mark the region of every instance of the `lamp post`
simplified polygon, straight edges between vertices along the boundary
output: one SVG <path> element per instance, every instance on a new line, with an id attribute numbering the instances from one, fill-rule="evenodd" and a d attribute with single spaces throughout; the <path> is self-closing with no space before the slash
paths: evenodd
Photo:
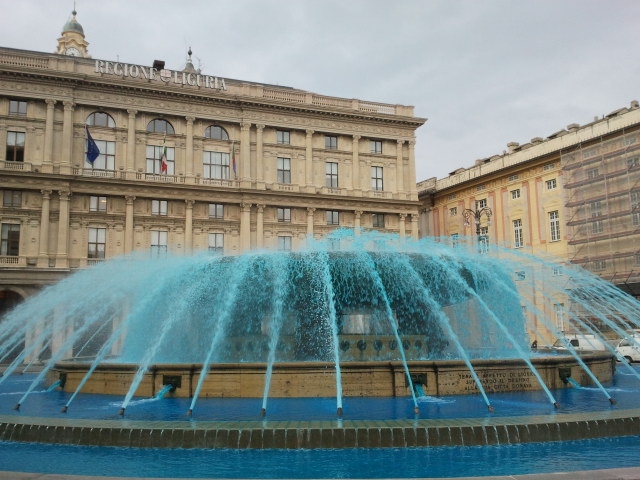
<path id="1" fill-rule="evenodd" d="M 486 217 L 488 227 L 490 224 L 491 218 L 493 214 L 491 208 L 487 207 L 482 207 L 484 208 L 474 210 L 470 209 L 465 209 L 462 213 L 464 220 L 464 225 L 468 227 L 471 223 L 472 218 L 476 228 L 476 236 L 479 244 L 478 248 L 480 249 L 481 239 L 481 220 L 483 216 Z"/>

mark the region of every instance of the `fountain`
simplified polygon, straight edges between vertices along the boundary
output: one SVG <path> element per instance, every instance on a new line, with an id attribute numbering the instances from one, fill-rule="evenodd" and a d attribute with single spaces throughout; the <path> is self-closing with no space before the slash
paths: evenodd
<path id="1" fill-rule="evenodd" d="M 607 283 L 576 267 L 498 247 L 480 256 L 472 245 L 452 248 L 431 239 L 414 241 L 381 234 L 341 230 L 299 252 L 253 252 L 232 257 L 214 256 L 168 257 L 161 260 L 119 258 L 78 272 L 18 306 L 0 321 L 0 359 L 6 366 L 0 384 L 25 371 L 35 372 L 9 415 L 0 415 L 0 440 L 124 446 L 227 448 L 343 448 L 502 444 L 639 434 L 640 419 L 617 406 L 607 387 L 617 370 L 611 343 L 602 351 L 578 351 L 563 334 L 575 330 L 604 339 L 606 335 L 629 338 L 640 317 L 640 304 Z M 333 414 L 325 421 L 283 426 L 271 421 L 270 402 L 283 398 L 333 399 Z M 390 428 L 383 418 L 358 420 L 344 403 L 347 398 L 397 398 L 409 401 L 412 410 Z M 563 408 L 553 392 L 586 386 L 599 392 L 611 408 L 587 417 L 562 411 L 565 418 L 560 423 L 552 412 Z M 477 401 L 477 420 L 448 419 L 444 425 L 422 411 L 420 398 L 464 395 Z M 552 417 L 512 417 L 508 411 L 494 411 L 493 394 L 513 392 L 539 392 Z M 183 399 L 181 419 L 159 429 L 136 417 L 131 405 L 140 398 Z M 256 419 L 228 422 L 223 419 L 210 420 L 202 402 L 230 398 L 257 399 Z M 65 392 L 64 404 L 57 420 L 38 421 L 24 416 L 40 387 Z M 108 395 L 118 403 L 106 418 L 69 418 L 77 400 L 84 395 Z M 617 367 L 640 377 L 624 360 Z M 544 348 L 560 338 L 562 349 Z"/>

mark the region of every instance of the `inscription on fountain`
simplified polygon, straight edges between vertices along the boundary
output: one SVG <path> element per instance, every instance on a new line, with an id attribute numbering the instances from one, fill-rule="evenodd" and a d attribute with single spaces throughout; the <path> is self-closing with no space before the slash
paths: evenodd
<path id="1" fill-rule="evenodd" d="M 529 370 L 518 369 L 507 371 L 482 371 L 478 372 L 478 376 L 486 391 L 497 392 L 532 390 L 538 389 L 536 376 Z M 471 374 L 467 372 L 459 372 L 457 375 L 459 390 L 466 393 L 473 393 L 478 391 L 477 386 Z"/>

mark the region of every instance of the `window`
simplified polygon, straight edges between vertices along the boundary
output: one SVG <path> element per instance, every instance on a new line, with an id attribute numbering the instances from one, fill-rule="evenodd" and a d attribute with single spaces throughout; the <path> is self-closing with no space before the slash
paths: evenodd
<path id="1" fill-rule="evenodd" d="M 339 211 L 333 211 L 329 210 L 327 211 L 326 212 L 326 219 L 327 225 L 338 225 L 340 224 L 339 219 Z"/>
<path id="2" fill-rule="evenodd" d="M 116 143 L 113 141 L 94 140 L 100 153 L 93 164 L 93 168 L 105 170 L 115 170 L 115 157 Z M 85 153 L 84 159 L 85 161 L 85 168 L 91 168 L 91 165 L 87 159 L 86 152 Z M 85 143 L 85 149 L 86 147 L 86 141 Z"/>
<path id="3" fill-rule="evenodd" d="M 147 145 L 146 157 L 146 164 L 147 168 L 146 173 L 153 174 L 162 174 L 162 161 L 163 151 L 166 151 L 166 157 L 167 167 L 166 174 L 170 175 L 174 175 L 175 155 L 175 149 L 172 147 L 168 147 L 152 145 Z"/>
<path id="4" fill-rule="evenodd" d="M 479 199 L 481 200 L 477 200 L 475 204 L 476 208 L 476 210 L 479 210 L 487 207 L 487 199 Z"/>
<path id="5" fill-rule="evenodd" d="M 209 218 L 223 219 L 224 217 L 224 204 L 210 203 L 209 206 Z"/>
<path id="6" fill-rule="evenodd" d="M 526 279 L 526 272 L 524 271 L 516 271 L 515 274 L 515 280 L 518 281 L 522 281 Z"/>
<path id="7" fill-rule="evenodd" d="M 589 203 L 589 207 L 590 215 L 592 218 L 601 216 L 602 214 L 602 208 L 601 201 L 594 201 L 596 202 L 591 202 Z"/>
<path id="8" fill-rule="evenodd" d="M 224 254 L 224 233 L 209 233 L 208 238 L 208 253 L 216 255 L 220 255 Z"/>
<path id="9" fill-rule="evenodd" d="M 556 320 L 556 325 L 558 330 L 562 332 L 564 332 L 564 304 L 562 303 L 557 303 L 559 304 L 554 304 L 554 309 Z"/>
<path id="10" fill-rule="evenodd" d="M 377 191 L 383 191 L 383 167 L 375 166 L 371 166 L 371 189 Z"/>
<path id="11" fill-rule="evenodd" d="M 637 253 L 634 255 L 635 259 L 635 265 L 640 265 L 640 253 Z"/>
<path id="12" fill-rule="evenodd" d="M 163 231 L 153 230 L 149 233 L 151 234 L 150 241 L 151 253 L 152 257 L 159 257 L 166 256 L 167 250 L 167 243 L 168 231 Z"/>
<path id="13" fill-rule="evenodd" d="M 94 112 L 87 117 L 86 124 L 89 126 L 95 126 L 102 127 L 115 128 L 116 125 L 114 119 L 108 114 L 104 112 Z"/>
<path id="14" fill-rule="evenodd" d="M 635 157 L 628 158 L 627 161 L 627 167 L 630 168 L 634 168 L 640 166 L 640 156 L 633 156 Z"/>
<path id="15" fill-rule="evenodd" d="M 291 158 L 277 157 L 277 177 L 278 183 L 285 184 L 291 184 Z"/>
<path id="16" fill-rule="evenodd" d="M 370 143 L 370 153 L 375 154 L 382 154 L 382 141 L 376 140 L 371 140 Z"/>
<path id="17" fill-rule="evenodd" d="M 7 131 L 6 157 L 6 161 L 17 162 L 24 162 L 25 132 Z"/>
<path id="18" fill-rule="evenodd" d="M 637 226 L 640 225 L 640 212 L 636 211 L 633 211 L 632 214 L 632 224 L 633 226 Z"/>
<path id="19" fill-rule="evenodd" d="M 601 220 L 596 220 L 591 223 L 591 233 L 594 234 L 598 234 L 603 232 L 604 228 L 603 223 L 605 223 Z"/>
<path id="20" fill-rule="evenodd" d="M 599 169 L 597 168 L 592 168 L 587 170 L 587 178 L 590 179 L 594 179 L 598 177 L 599 175 Z"/>
<path id="21" fill-rule="evenodd" d="M 384 214 L 377 213 L 373 213 L 375 214 L 372 214 L 372 227 L 377 228 L 384 228 L 385 226 L 385 221 Z"/>
<path id="22" fill-rule="evenodd" d="M 449 215 L 452 216 L 457 216 L 457 207 L 453 207 L 449 209 Z"/>
<path id="23" fill-rule="evenodd" d="M 338 188 L 338 163 L 332 162 L 325 162 L 325 168 L 326 186 L 330 188 Z"/>
<path id="24" fill-rule="evenodd" d="M 555 276 L 561 276 L 563 275 L 563 271 L 562 267 L 556 266 L 554 266 L 552 270 L 552 275 Z"/>
<path id="25" fill-rule="evenodd" d="M 286 144 L 286 145 L 290 144 L 290 131 L 276 130 L 276 143 L 279 144 Z"/>
<path id="26" fill-rule="evenodd" d="M 550 179 L 552 180 L 547 180 L 545 183 L 547 191 L 548 190 L 556 189 L 557 185 L 556 179 Z"/>
<path id="27" fill-rule="evenodd" d="M 90 259 L 105 259 L 106 233 L 106 228 L 88 228 L 88 250 L 87 257 Z"/>
<path id="28" fill-rule="evenodd" d="M 476 188 L 477 191 L 482 191 L 486 189 L 486 185 L 484 184 L 480 185 L 479 184 Z"/>
<path id="29" fill-rule="evenodd" d="M 457 233 L 451 235 L 451 244 L 452 248 L 457 248 L 459 244 L 459 234 Z"/>
<path id="30" fill-rule="evenodd" d="M 560 241 L 560 228 L 559 211 L 553 211 L 549 213 L 550 237 L 551 241 Z"/>
<path id="31" fill-rule="evenodd" d="M 212 125 L 205 129 L 204 134 L 205 138 L 209 139 L 220 140 L 229 140 L 229 136 L 227 131 L 223 127 Z"/>
<path id="32" fill-rule="evenodd" d="M 518 220 L 513 220 L 514 245 L 514 248 L 521 248 L 524 246 L 523 239 L 523 228 L 521 219 L 516 219 Z"/>
<path id="33" fill-rule="evenodd" d="M 325 148 L 328 149 L 337 149 L 337 136 L 326 135 L 325 138 Z"/>
<path id="34" fill-rule="evenodd" d="M 278 222 L 291 222 L 291 209 L 289 208 L 277 208 L 277 216 Z"/>
<path id="35" fill-rule="evenodd" d="M 606 270 L 607 266 L 607 264 L 606 260 L 598 260 L 593 262 L 593 270 L 596 271 L 601 271 Z"/>
<path id="36" fill-rule="evenodd" d="M 5 190 L 3 193 L 3 207 L 21 207 L 22 203 L 22 192 L 17 190 Z"/>
<path id="37" fill-rule="evenodd" d="M 230 173 L 230 158 L 229 153 L 223 152 L 203 151 L 203 177 L 207 179 L 228 180 Z"/>
<path id="38" fill-rule="evenodd" d="M 152 215 L 156 215 L 165 216 L 167 215 L 167 206 L 168 202 L 165 200 L 152 200 L 152 209 L 151 211 Z"/>
<path id="39" fill-rule="evenodd" d="M 27 112 L 27 102 L 18 100 L 10 100 L 9 105 L 9 115 L 22 116 L 26 116 Z"/>
<path id="40" fill-rule="evenodd" d="M 516 181 L 518 179 L 518 175 L 516 174 L 509 176 L 508 179 L 509 182 Z"/>
<path id="41" fill-rule="evenodd" d="M 489 247 L 488 226 L 480 227 L 480 234 L 478 238 L 478 249 L 479 253 L 484 254 L 488 253 Z"/>
<path id="42" fill-rule="evenodd" d="M 521 193 L 520 189 L 515 189 L 511 191 L 511 199 L 518 199 L 521 197 Z"/>
<path id="43" fill-rule="evenodd" d="M 175 133 L 173 126 L 167 121 L 162 119 L 154 119 L 148 123 L 147 128 L 147 132 L 154 133 L 160 133 L 174 135 Z"/>
<path id="44" fill-rule="evenodd" d="M 543 168 L 543 171 L 547 171 L 551 170 L 555 168 L 555 163 L 547 163 L 549 164 L 545 164 Z"/>
<path id="45" fill-rule="evenodd" d="M 0 255 L 7 256 L 19 256 L 20 232 L 20 224 L 14 224 L 4 223 L 1 225 L 0 244 Z"/>
<path id="46" fill-rule="evenodd" d="M 107 196 L 90 196 L 90 201 L 89 212 L 107 212 Z"/>
<path id="47" fill-rule="evenodd" d="M 292 240 L 292 236 L 279 236 L 278 239 L 278 250 L 281 251 L 291 251 Z"/>

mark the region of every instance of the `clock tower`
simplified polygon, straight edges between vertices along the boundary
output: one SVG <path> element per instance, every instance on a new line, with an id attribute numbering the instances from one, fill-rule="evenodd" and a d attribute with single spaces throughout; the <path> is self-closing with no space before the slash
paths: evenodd
<path id="1" fill-rule="evenodd" d="M 90 58 L 87 47 L 88 47 L 89 43 L 85 41 L 85 38 L 83 29 L 76 19 L 76 13 L 75 8 L 72 12 L 72 16 L 68 22 L 64 26 L 61 35 L 62 35 L 58 40 L 58 45 L 55 53 L 72 56 Z"/>

